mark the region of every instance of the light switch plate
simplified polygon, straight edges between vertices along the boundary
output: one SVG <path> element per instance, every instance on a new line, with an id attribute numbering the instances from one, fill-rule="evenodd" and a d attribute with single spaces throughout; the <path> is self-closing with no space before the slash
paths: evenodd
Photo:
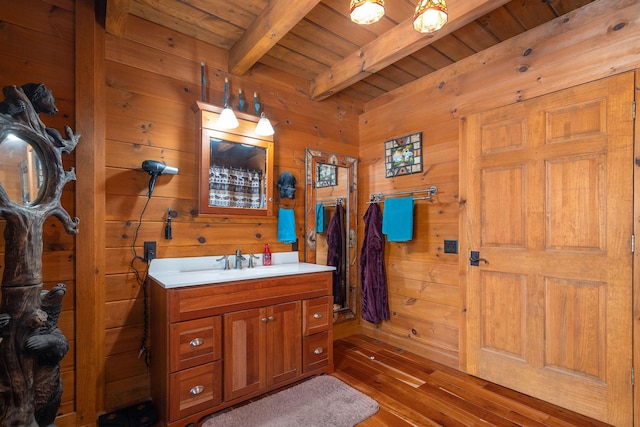
<path id="1" fill-rule="evenodd" d="M 458 242 L 457 240 L 453 240 L 445 239 L 444 242 L 444 253 L 453 254 L 457 254 L 458 252 Z"/>

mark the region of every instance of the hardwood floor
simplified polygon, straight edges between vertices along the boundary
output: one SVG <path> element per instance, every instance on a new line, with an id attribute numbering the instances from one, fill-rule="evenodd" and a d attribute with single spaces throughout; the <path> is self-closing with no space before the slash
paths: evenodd
<path id="1" fill-rule="evenodd" d="M 376 400 L 380 405 L 380 410 L 376 415 L 361 423 L 357 427 L 446 426 L 566 426 L 608 426 L 606 424 L 477 378 L 363 335 L 355 335 L 334 342 L 334 360 L 336 368 L 333 375 Z"/>

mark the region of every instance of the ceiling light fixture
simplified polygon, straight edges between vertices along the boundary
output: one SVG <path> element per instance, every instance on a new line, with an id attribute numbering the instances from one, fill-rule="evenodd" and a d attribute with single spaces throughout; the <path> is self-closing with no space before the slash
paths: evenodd
<path id="1" fill-rule="evenodd" d="M 350 17 L 353 22 L 359 24 L 371 24 L 380 20 L 385 15 L 384 4 L 384 0 L 351 0 L 350 5 Z"/>
<path id="2" fill-rule="evenodd" d="M 445 0 L 420 0 L 416 8 L 413 20 L 413 26 L 416 31 L 423 33 L 429 33 L 437 31 L 445 25 L 448 19 L 447 8 Z"/>

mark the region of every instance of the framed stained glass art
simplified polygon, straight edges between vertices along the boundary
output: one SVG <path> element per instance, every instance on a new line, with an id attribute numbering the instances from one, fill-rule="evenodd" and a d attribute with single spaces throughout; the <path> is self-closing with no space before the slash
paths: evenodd
<path id="1" fill-rule="evenodd" d="M 392 177 L 422 172 L 422 133 L 419 132 L 396 138 L 385 141 L 384 145 L 385 151 L 385 163 L 386 171 L 385 175 L 387 178 Z"/>
<path id="2" fill-rule="evenodd" d="M 323 164 L 317 163 L 317 179 L 316 188 L 322 188 L 337 185 L 337 166 L 328 164 Z"/>

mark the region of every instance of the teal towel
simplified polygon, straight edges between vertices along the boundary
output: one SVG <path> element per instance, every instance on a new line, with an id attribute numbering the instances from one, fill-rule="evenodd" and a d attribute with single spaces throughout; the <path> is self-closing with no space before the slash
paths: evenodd
<path id="1" fill-rule="evenodd" d="M 320 203 L 319 203 L 317 204 L 316 205 L 316 232 L 319 233 L 323 233 L 325 230 L 325 214 L 324 205 Z"/>
<path id="2" fill-rule="evenodd" d="M 387 235 L 388 242 L 403 242 L 412 240 L 413 228 L 413 213 L 414 201 L 412 197 L 404 198 L 391 198 L 384 201 L 384 211 L 382 225 L 382 233 Z"/>
<path id="3" fill-rule="evenodd" d="M 285 243 L 293 243 L 297 241 L 294 213 L 293 209 L 280 208 L 278 216 L 278 241 Z"/>

